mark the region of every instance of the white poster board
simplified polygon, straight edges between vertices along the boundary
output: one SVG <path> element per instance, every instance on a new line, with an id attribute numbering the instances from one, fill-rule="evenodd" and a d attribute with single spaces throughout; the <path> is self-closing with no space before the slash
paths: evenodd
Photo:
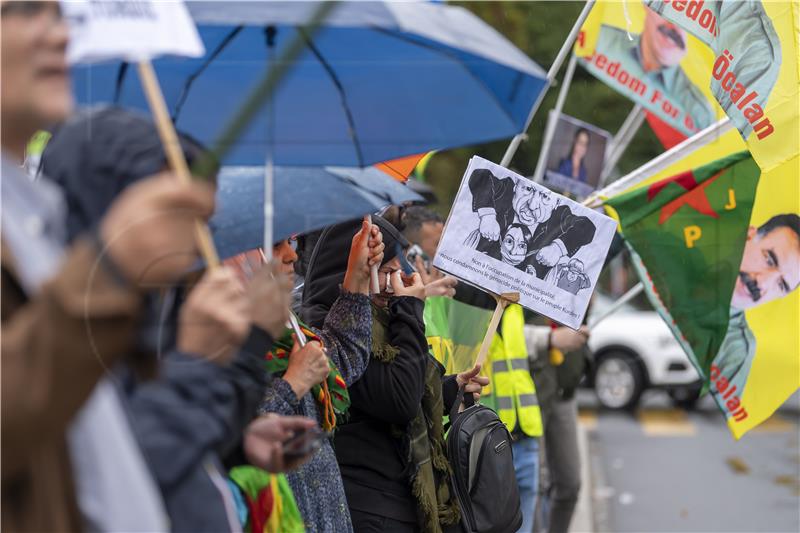
<path id="1" fill-rule="evenodd" d="M 519 292 L 521 305 L 574 329 L 581 325 L 616 229 L 616 221 L 575 202 L 502 167 L 476 156 L 471 159 L 446 224 L 433 264 L 437 268 L 494 294 Z"/>
<path id="2" fill-rule="evenodd" d="M 69 64 L 94 62 L 113 59 L 137 62 L 163 55 L 171 55 L 187 57 L 201 57 L 205 53 L 202 41 L 184 3 L 176 0 L 62 0 L 61 7 L 70 27 L 70 40 L 67 52 Z"/>

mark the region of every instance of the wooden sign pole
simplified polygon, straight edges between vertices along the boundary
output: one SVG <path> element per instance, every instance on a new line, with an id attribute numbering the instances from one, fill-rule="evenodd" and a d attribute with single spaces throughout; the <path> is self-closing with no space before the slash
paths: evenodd
<path id="1" fill-rule="evenodd" d="M 491 319 L 480 349 L 476 358 L 475 364 L 479 364 L 483 365 L 487 356 L 490 347 L 504 310 L 508 305 L 518 302 L 520 297 L 518 292 L 512 292 L 499 295 L 492 294 L 497 303 L 496 307 Z"/>
<path id="2" fill-rule="evenodd" d="M 192 178 L 172 121 L 168 113 L 165 100 L 151 62 L 147 60 L 138 62 L 138 72 L 163 146 L 170 166 L 182 183 L 190 183 Z M 208 226 L 197 219 L 195 225 L 195 236 L 200 252 L 208 267 L 213 269 L 219 266 L 220 261 Z"/>

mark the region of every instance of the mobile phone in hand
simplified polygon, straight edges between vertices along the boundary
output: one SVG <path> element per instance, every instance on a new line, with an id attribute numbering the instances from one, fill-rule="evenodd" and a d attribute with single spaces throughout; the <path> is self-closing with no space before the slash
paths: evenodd
<path id="1" fill-rule="evenodd" d="M 327 434 L 318 427 L 313 427 L 296 434 L 284 441 L 283 448 L 284 460 L 289 461 L 299 459 L 317 451 L 321 448 L 323 442 Z"/>

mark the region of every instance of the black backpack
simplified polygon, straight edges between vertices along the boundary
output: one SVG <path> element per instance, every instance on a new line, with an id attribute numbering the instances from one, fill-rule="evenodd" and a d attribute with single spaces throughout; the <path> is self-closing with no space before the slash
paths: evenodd
<path id="1" fill-rule="evenodd" d="M 507 428 L 492 409 L 473 402 L 472 394 L 466 394 L 465 410 L 459 413 L 458 408 L 465 398 L 463 386 L 459 391 L 450 413 L 450 428 L 446 439 L 448 459 L 453 470 L 453 489 L 462 513 L 462 530 L 466 533 L 513 533 L 522 525 L 519 490 L 516 481 L 511 444 L 512 438 Z"/>

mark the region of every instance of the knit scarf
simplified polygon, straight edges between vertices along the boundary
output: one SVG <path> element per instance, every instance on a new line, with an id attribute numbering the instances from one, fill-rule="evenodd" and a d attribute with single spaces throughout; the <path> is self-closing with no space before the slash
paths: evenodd
<path id="1" fill-rule="evenodd" d="M 333 362 L 329 360 L 330 371 L 325 381 L 312 387 L 311 392 L 322 412 L 323 424 L 323 429 L 329 432 L 336 428 L 337 417 L 344 416 L 350 405 L 349 393 L 346 384 L 336 366 Z M 271 350 L 266 354 L 265 361 L 266 368 L 269 373 L 275 375 L 283 375 L 288 368 L 289 358 L 294 342 L 292 328 L 287 328 L 281 338 L 274 342 Z M 321 338 L 305 324 L 301 323 L 301 329 L 309 341 L 316 341 L 323 345 Z"/>
<path id="2" fill-rule="evenodd" d="M 413 465 L 410 482 L 413 494 L 420 510 L 422 530 L 427 533 L 442 533 L 442 526 L 456 525 L 460 519 L 459 507 L 450 492 L 450 487 L 452 471 L 444 452 L 442 380 L 443 370 L 433 357 L 428 357 L 425 379 L 425 387 L 420 408 L 415 417 L 407 427 L 393 427 L 393 434 L 403 440 L 407 464 Z M 390 345 L 387 339 L 389 315 L 386 310 L 373 305 L 372 348 L 372 358 L 384 364 L 392 364 L 399 352 L 398 348 Z"/>

